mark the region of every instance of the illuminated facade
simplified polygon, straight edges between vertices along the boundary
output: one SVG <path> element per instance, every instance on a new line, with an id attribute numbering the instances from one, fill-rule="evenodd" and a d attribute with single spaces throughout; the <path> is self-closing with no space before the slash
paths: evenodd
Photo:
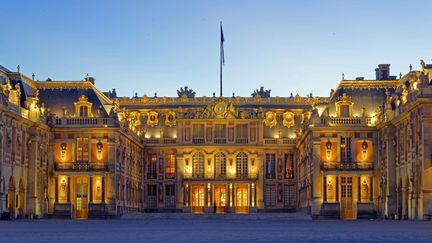
<path id="1" fill-rule="evenodd" d="M 345 219 L 387 217 L 420 219 L 428 218 L 432 211 L 431 147 L 432 105 L 432 66 L 421 61 L 421 71 L 412 71 L 401 77 L 389 76 L 389 65 L 378 65 L 375 80 L 342 80 L 327 98 L 293 95 L 285 97 L 270 97 L 270 91 L 256 90 L 251 97 L 195 97 L 195 93 L 187 87 L 178 91 L 178 97 L 117 97 L 115 90 L 101 93 L 95 86 L 94 79 L 88 76 L 82 81 L 35 81 L 18 72 L 13 72 L 0 66 L 1 94 L 0 165 L 0 211 L 4 217 L 36 217 L 101 218 L 120 216 L 127 211 L 153 211 L 207 213 L 239 213 L 307 211 L 315 218 L 341 218 Z"/>

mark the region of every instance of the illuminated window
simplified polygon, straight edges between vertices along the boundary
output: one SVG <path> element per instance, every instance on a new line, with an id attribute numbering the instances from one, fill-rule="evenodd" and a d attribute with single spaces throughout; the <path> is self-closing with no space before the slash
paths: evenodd
<path id="1" fill-rule="evenodd" d="M 89 141 L 88 139 L 89 138 L 77 138 L 77 161 L 83 161 L 87 162 L 88 160 Z"/>
<path id="2" fill-rule="evenodd" d="M 192 157 L 192 176 L 195 177 L 200 178 L 204 177 L 204 154 L 200 152 L 196 152 Z"/>
<path id="3" fill-rule="evenodd" d="M 274 179 L 276 176 L 276 156 L 274 153 L 268 154 L 270 153 L 266 154 L 266 179 Z"/>
<path id="4" fill-rule="evenodd" d="M 224 153 L 220 152 L 219 152 L 217 153 L 216 153 L 214 158 L 215 160 L 215 169 L 216 177 L 225 177 L 226 175 L 226 156 Z"/>
<path id="5" fill-rule="evenodd" d="M 157 155 L 155 154 L 150 154 L 148 158 L 148 166 L 147 175 L 148 179 L 156 179 L 157 173 Z"/>
<path id="6" fill-rule="evenodd" d="M 173 179 L 175 176 L 175 161 L 176 159 L 174 154 L 168 154 L 166 158 L 166 162 L 165 177 L 168 179 Z"/>
<path id="7" fill-rule="evenodd" d="M 286 179 L 293 179 L 294 177 L 294 158 L 293 154 L 285 154 L 285 170 L 284 175 Z"/>
<path id="8" fill-rule="evenodd" d="M 239 177 L 247 177 L 248 175 L 248 157 L 246 153 L 242 152 L 241 152 L 237 154 L 236 159 L 236 176 Z"/>
<path id="9" fill-rule="evenodd" d="M 340 150 L 341 162 L 345 162 L 348 163 L 352 162 L 351 153 L 351 138 L 349 137 L 341 137 L 340 140 L 341 141 L 340 146 L 341 146 Z"/>

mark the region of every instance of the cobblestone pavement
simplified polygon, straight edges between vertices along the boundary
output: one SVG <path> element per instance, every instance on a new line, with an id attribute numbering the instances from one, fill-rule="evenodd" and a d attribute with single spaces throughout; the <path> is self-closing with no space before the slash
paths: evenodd
<path id="1" fill-rule="evenodd" d="M 371 220 L 346 221 L 330 220 L 313 220 L 305 219 L 301 214 L 267 214 L 233 215 L 201 215 L 179 214 L 130 214 L 121 219 L 105 220 L 89 220 L 85 221 L 71 220 L 28 220 L 0 221 L 0 242 L 123 242 L 257 242 L 392 242 L 432 242 L 432 222 L 420 221 L 393 221 Z"/>

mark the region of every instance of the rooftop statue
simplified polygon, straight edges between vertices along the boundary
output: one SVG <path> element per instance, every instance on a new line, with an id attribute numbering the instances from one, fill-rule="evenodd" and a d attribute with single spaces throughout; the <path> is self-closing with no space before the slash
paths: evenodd
<path id="1" fill-rule="evenodd" d="M 178 97 L 181 98 L 185 95 L 188 98 L 194 98 L 196 93 L 193 90 L 188 88 L 188 86 L 183 87 L 185 88 L 180 88 L 180 90 L 177 90 Z"/>
<path id="2" fill-rule="evenodd" d="M 257 89 L 250 95 L 255 98 L 257 95 L 258 93 L 261 98 L 270 98 L 270 95 L 271 89 L 267 90 L 264 90 L 264 88 L 262 85 L 259 90 Z"/>

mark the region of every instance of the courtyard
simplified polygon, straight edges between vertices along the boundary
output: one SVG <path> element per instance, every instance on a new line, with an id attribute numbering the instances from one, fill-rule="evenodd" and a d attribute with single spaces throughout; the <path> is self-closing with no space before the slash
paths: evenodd
<path id="1" fill-rule="evenodd" d="M 238 215 L 201 215 L 179 214 L 131 214 L 120 219 L 108 220 L 30 220 L 0 221 L 0 228 L 1 242 L 138 242 L 305 242 L 422 242 L 432 242 L 432 222 L 424 221 L 398 221 L 366 220 L 350 221 L 328 220 L 309 220 L 305 216 L 297 214 L 260 214 Z"/>

